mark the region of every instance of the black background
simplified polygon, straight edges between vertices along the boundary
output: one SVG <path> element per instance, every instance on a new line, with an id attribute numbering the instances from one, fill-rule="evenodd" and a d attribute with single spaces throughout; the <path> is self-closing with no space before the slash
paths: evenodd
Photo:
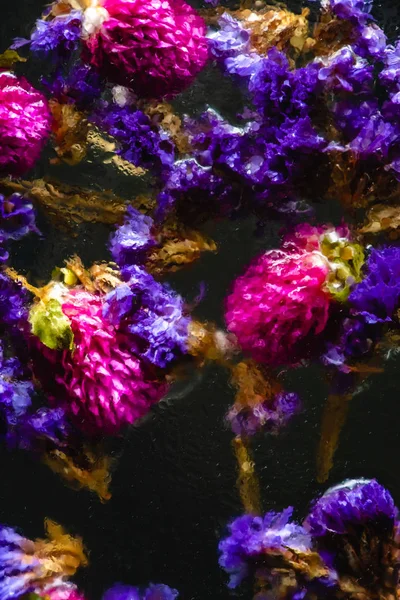
<path id="1" fill-rule="evenodd" d="M 79 573 L 77 580 L 90 600 L 100 599 L 107 587 L 118 581 L 137 585 L 160 581 L 177 588 L 183 600 L 222 599 L 232 597 L 225 586 L 226 576 L 218 567 L 217 544 L 227 521 L 242 512 L 235 485 L 236 467 L 231 448 L 232 434 L 224 427 L 223 416 L 235 397 L 225 373 L 217 368 L 210 367 L 195 374 L 189 384 L 155 408 L 144 424 L 131 430 L 124 441 L 123 452 L 112 480 L 112 499 L 103 506 L 93 494 L 71 490 L 46 468 L 23 452 L 10 453 L 1 447 L 0 519 L 3 523 L 16 526 L 29 537 L 42 536 L 45 516 L 54 519 L 82 536 L 90 554 L 90 566 Z M 327 487 L 316 482 L 315 466 L 321 416 L 328 389 L 322 370 L 312 367 L 288 374 L 289 385 L 301 394 L 304 410 L 281 436 L 257 439 L 254 448 L 265 511 L 295 505 L 297 517 L 303 518 L 312 499 Z M 386 373 L 374 377 L 366 388 L 353 398 L 328 485 L 349 477 L 375 477 L 391 491 L 396 501 L 400 503 L 399 434 L 399 393 L 398 360 L 387 365 Z M 253 223 L 247 222 L 209 224 L 209 229 L 219 245 L 219 254 L 206 256 L 190 269 L 175 275 L 172 283 L 190 301 L 197 296 L 200 281 L 207 283 L 207 295 L 196 310 L 196 316 L 222 323 L 223 299 L 231 282 L 253 255 L 276 244 L 278 228 L 272 224 L 259 239 L 253 236 Z M 76 239 L 49 225 L 45 214 L 39 218 L 44 239 L 31 238 L 15 250 L 11 263 L 36 281 L 48 278 L 53 267 L 75 252 L 79 253 L 87 264 L 107 257 L 106 244 L 109 228 L 87 224 Z M 194 112 L 208 103 L 227 114 L 233 114 L 240 103 L 234 89 L 211 67 L 177 103 L 179 110 Z M 146 186 L 145 181 L 135 185 L 102 163 L 93 162 L 76 168 L 55 168 L 52 173 L 70 182 L 112 187 L 128 197 Z M 27 36 L 44 6 L 40 0 L 14 0 L 3 9 L 0 27 L 2 52 L 15 36 Z M 387 0 L 374 6 L 374 14 L 392 40 L 396 39 L 400 25 L 400 6 L 397 0 Z M 48 172 L 47 161 L 37 167 L 37 176 Z M 327 207 L 326 219 L 335 218 L 332 208 Z M 250 590 L 237 595 L 251 598 Z"/>

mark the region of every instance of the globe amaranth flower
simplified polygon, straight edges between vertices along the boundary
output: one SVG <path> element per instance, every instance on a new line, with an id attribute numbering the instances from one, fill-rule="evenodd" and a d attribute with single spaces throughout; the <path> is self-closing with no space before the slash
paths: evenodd
<path id="1" fill-rule="evenodd" d="M 130 274 L 126 284 L 119 285 L 104 298 L 103 316 L 127 336 L 127 341 L 131 343 L 135 349 L 136 354 L 145 360 L 161 368 L 166 368 L 178 356 L 185 354 L 187 350 L 189 319 L 184 313 L 183 301 L 181 297 L 170 290 L 166 285 L 156 282 L 152 276 L 139 267 L 134 266 L 125 269 L 125 274 Z"/>
<path id="2" fill-rule="evenodd" d="M 188 86 L 205 65 L 208 57 L 208 49 L 206 37 L 206 27 L 202 18 L 187 4 L 182 0 L 104 0 L 100 7 L 93 6 L 85 12 L 84 27 L 89 34 L 85 42 L 84 59 L 94 66 L 110 81 L 130 88 L 140 97 L 157 99 L 174 96 Z M 101 25 L 97 26 L 99 13 Z"/>
<path id="3" fill-rule="evenodd" d="M 264 517 L 249 515 L 239 517 L 230 523 L 228 536 L 220 541 L 219 546 L 220 555 L 219 563 L 230 575 L 229 588 L 235 588 L 258 567 L 262 567 L 269 554 L 274 556 L 283 554 L 288 550 L 295 552 L 307 552 L 311 546 L 311 538 L 304 528 L 290 521 L 293 510 L 291 506 L 281 513 L 268 512 Z"/>
<path id="4" fill-rule="evenodd" d="M 395 246 L 372 250 L 365 264 L 365 276 L 363 280 L 355 286 L 349 297 L 350 304 L 356 313 L 364 317 L 367 323 L 372 324 L 383 322 L 392 322 L 396 317 L 397 310 L 400 308 L 400 283 L 398 275 L 400 267 L 400 248 Z"/>
<path id="5" fill-rule="evenodd" d="M 142 589 L 137 587 L 119 584 L 116 584 L 104 593 L 102 600 L 175 600 L 179 595 L 178 591 L 163 584 L 150 584 L 147 589 Z"/>
<path id="6" fill-rule="evenodd" d="M 292 418 L 300 409 L 300 398 L 296 393 L 283 391 L 278 393 L 270 400 L 251 406 L 243 406 L 235 404 L 229 412 L 227 416 L 227 420 L 230 424 L 232 430 L 236 435 L 251 436 L 261 431 L 271 433 L 278 433 Z"/>
<path id="7" fill-rule="evenodd" d="M 59 581 L 54 585 L 50 584 L 50 586 L 44 588 L 44 596 L 50 600 L 85 600 L 84 596 L 78 589 L 75 585 L 69 582 Z"/>
<path id="8" fill-rule="evenodd" d="M 101 128 L 117 141 L 117 153 L 136 166 L 159 169 L 163 166 L 171 166 L 174 161 L 175 147 L 168 134 L 161 129 L 155 128 L 147 115 L 131 106 L 119 106 L 115 104 L 106 103 L 97 111 L 90 118 Z"/>
<path id="9" fill-rule="evenodd" d="M 123 225 L 117 228 L 115 232 L 110 238 L 109 246 L 113 259 L 121 269 L 126 266 L 142 263 L 145 260 L 147 251 L 156 244 L 155 240 L 152 234 L 153 222 L 152 218 L 141 213 L 131 206 L 128 206 Z"/>
<path id="10" fill-rule="evenodd" d="M 294 253 L 283 250 L 275 250 L 266 253 L 253 262 L 244 274 L 235 281 L 232 292 L 227 298 L 225 318 L 229 329 L 235 334 L 242 349 L 258 362 L 274 366 L 285 364 L 294 364 L 309 354 L 318 335 L 322 333 L 328 320 L 330 299 L 324 287 L 329 271 L 328 265 L 320 253 L 303 251 Z"/>
<path id="11" fill-rule="evenodd" d="M 37 340 L 33 340 L 33 369 L 53 405 L 64 408 L 76 427 L 90 434 L 105 433 L 113 434 L 119 432 L 122 427 L 132 423 L 147 413 L 152 404 L 159 401 L 166 391 L 165 383 L 156 374 L 149 363 L 144 362 L 138 355 L 132 338 L 115 327 L 103 314 L 103 302 L 102 298 L 79 289 L 74 289 L 64 293 L 62 300 L 62 311 L 70 321 L 73 334 L 74 350 L 52 350 Z M 49 369 L 53 369 L 51 376 Z"/>
<path id="12" fill-rule="evenodd" d="M 51 117 L 47 102 L 44 96 L 32 87 L 24 78 L 3 72 L 0 76 L 0 175 L 21 175 L 34 166 L 49 136 L 51 125 Z"/>
<path id="13" fill-rule="evenodd" d="M 46 521 L 47 531 L 49 539 L 32 541 L 23 537 L 13 529 L 0 524 L 0 600 L 11 600 L 32 592 L 40 596 L 46 588 L 50 589 L 62 585 L 67 577 L 73 575 L 79 566 L 86 563 L 81 540 L 67 535 L 60 526 L 50 521 Z"/>
<path id="14" fill-rule="evenodd" d="M 312 507 L 310 512 L 303 525 L 313 537 L 315 546 L 325 560 L 338 573 L 338 585 L 344 591 L 365 597 L 389 597 L 396 594 L 398 583 L 397 576 L 399 565 L 398 554 L 397 525 L 398 510 L 389 492 L 375 480 L 358 479 L 346 481 L 328 490 Z"/>

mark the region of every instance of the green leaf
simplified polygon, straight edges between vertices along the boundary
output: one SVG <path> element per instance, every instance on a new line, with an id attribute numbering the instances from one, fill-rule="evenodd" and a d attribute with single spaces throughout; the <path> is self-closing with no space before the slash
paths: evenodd
<path id="1" fill-rule="evenodd" d="M 51 349 L 56 350 L 68 349 L 73 351 L 74 345 L 74 340 L 71 325 L 69 320 L 62 311 L 61 305 L 59 301 L 55 299 L 51 299 L 46 302 L 42 301 L 32 307 L 30 312 L 29 319 L 32 329 L 32 333 L 38 337 L 44 345 Z"/>
<path id="2" fill-rule="evenodd" d="M 11 68 L 15 63 L 20 62 L 25 62 L 28 60 L 27 59 L 20 56 L 15 50 L 7 49 L 4 53 L 0 54 L 0 68 Z"/>

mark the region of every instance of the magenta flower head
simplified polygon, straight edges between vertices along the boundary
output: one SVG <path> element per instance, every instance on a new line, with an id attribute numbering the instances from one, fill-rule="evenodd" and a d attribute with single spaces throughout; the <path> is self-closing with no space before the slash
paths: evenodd
<path id="1" fill-rule="evenodd" d="M 324 330 L 329 314 L 330 298 L 324 286 L 329 270 L 327 261 L 317 252 L 290 252 L 283 250 L 274 250 L 266 253 L 257 259 L 235 283 L 232 292 L 227 300 L 226 320 L 228 327 L 237 337 L 242 349 L 258 362 L 273 366 L 284 364 L 294 364 L 307 355 L 313 340 Z"/>
<path id="2" fill-rule="evenodd" d="M 346 481 L 328 490 L 314 505 L 304 523 L 304 527 L 312 536 L 317 549 L 327 562 L 338 573 L 340 586 L 347 591 L 353 589 L 362 597 L 395 597 L 399 568 L 397 530 L 398 510 L 389 492 L 375 480 L 358 479 Z"/>
<path id="3" fill-rule="evenodd" d="M 174 96 L 188 86 L 205 65 L 208 57 L 208 49 L 205 23 L 195 10 L 182 0 L 105 0 L 102 4 L 88 8 L 85 12 L 83 26 L 85 41 L 83 58 L 95 67 L 110 81 L 131 88 L 139 97 L 155 99 Z"/>
<path id="4" fill-rule="evenodd" d="M 268 251 L 253 262 L 244 274 L 235 281 L 232 291 L 227 300 L 225 317 L 229 329 L 235 334 L 242 349 L 258 362 L 274 367 L 285 364 L 292 365 L 312 355 L 328 322 L 331 303 L 335 300 L 343 301 L 347 299 L 351 286 L 362 277 L 360 273 L 364 255 L 361 247 L 348 241 L 349 233 L 346 227 L 334 228 L 330 226 L 316 227 L 301 225 L 285 238 L 281 249 Z"/>
<path id="5" fill-rule="evenodd" d="M 164 380 L 156 375 L 154 368 L 136 354 L 133 342 L 126 334 L 120 331 L 102 315 L 103 305 L 101 297 L 79 289 L 67 291 L 61 301 L 62 311 L 69 321 L 73 336 L 73 349 L 54 350 L 35 340 L 37 350 L 34 367 L 36 373 L 53 404 L 64 408 L 76 426 L 89 434 L 117 434 L 123 426 L 131 424 L 148 412 L 152 404 L 160 400 L 166 390 Z"/>
<path id="6" fill-rule="evenodd" d="M 34 166 L 49 136 L 51 127 L 51 116 L 46 98 L 29 84 L 26 79 L 14 75 L 8 72 L 2 72 L 0 78 L 0 174 L 20 176 Z"/>

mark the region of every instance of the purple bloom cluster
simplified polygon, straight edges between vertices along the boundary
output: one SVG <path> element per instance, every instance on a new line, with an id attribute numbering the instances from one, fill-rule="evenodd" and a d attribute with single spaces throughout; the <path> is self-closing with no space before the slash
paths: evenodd
<path id="1" fill-rule="evenodd" d="M 35 411 L 31 402 L 35 392 L 31 371 L 23 366 L 18 358 L 5 358 L 3 346 L 0 346 L 0 413 L 3 417 L 6 424 L 6 443 L 11 448 L 17 448 L 35 451 L 50 443 L 53 447 L 64 445 L 69 432 L 69 428 L 64 411 L 59 408 L 40 408 Z"/>
<path id="2" fill-rule="evenodd" d="M 158 170 L 164 167 L 169 167 L 173 164 L 175 153 L 175 147 L 168 134 L 161 129 L 157 129 L 146 114 L 130 105 L 125 106 L 109 103 L 104 103 L 101 107 L 92 114 L 91 120 L 116 140 L 117 144 L 117 153 L 122 157 L 136 166 Z"/>
<path id="3" fill-rule="evenodd" d="M 127 334 L 132 344 L 132 351 L 146 360 L 161 368 L 165 368 L 178 356 L 185 353 L 187 349 L 188 329 L 190 320 L 184 313 L 184 307 L 182 298 L 170 290 L 167 286 L 155 281 L 153 277 L 139 266 L 134 265 L 123 269 L 124 276 L 129 276 L 126 284 L 120 285 L 106 296 L 103 311 L 103 316 Z"/>
<path id="4" fill-rule="evenodd" d="M 32 572 L 38 567 L 38 563 L 32 556 L 32 561 L 27 561 L 25 548 L 28 541 L 11 528 L 0 524 L 0 600 L 11 600 L 22 596 L 34 590 Z"/>
<path id="5" fill-rule="evenodd" d="M 245 407 L 234 405 L 227 415 L 227 419 L 233 431 L 237 435 L 251 436 L 261 431 L 275 434 L 285 427 L 294 415 L 300 411 L 300 399 L 297 393 L 289 392 L 280 392 L 273 397 L 272 401 L 261 403 L 254 406 L 245 406 Z"/>
<path id="6" fill-rule="evenodd" d="M 141 589 L 137 587 L 120 584 L 115 584 L 113 587 L 106 591 L 103 596 L 103 600 L 175 600 L 179 595 L 178 591 L 164 584 L 150 584 L 147 589 Z"/>
<path id="7" fill-rule="evenodd" d="M 400 247 L 393 246 L 372 250 L 365 265 L 366 274 L 363 280 L 355 286 L 349 297 L 349 301 L 351 306 L 357 314 L 362 316 L 368 324 L 373 324 L 393 321 L 400 306 L 400 282 L 399 278 L 400 268 Z"/>
<path id="8" fill-rule="evenodd" d="M 24 326 L 27 321 L 28 312 L 27 309 L 27 294 L 21 286 L 13 281 L 4 273 L 0 272 L 0 331 L 2 335 L 18 333 Z"/>
<path id="9" fill-rule="evenodd" d="M 219 545 L 220 555 L 219 563 L 230 575 L 229 588 L 236 588 L 242 580 L 252 574 L 251 570 L 264 555 L 281 553 L 288 549 L 295 552 L 306 552 L 310 549 L 311 537 L 301 526 L 291 522 L 293 508 L 289 507 L 281 513 L 269 512 L 263 517 L 248 515 L 237 518 L 229 524 L 229 536 L 221 541 Z"/>
<path id="10" fill-rule="evenodd" d="M 328 341 L 325 353 L 322 356 L 322 362 L 326 365 L 335 367 L 345 373 L 351 372 L 346 362 L 352 359 L 360 359 L 370 352 L 376 340 L 376 332 L 368 325 L 363 317 L 349 317 L 344 319 L 340 326 L 339 338 L 333 343 Z"/>
<path id="11" fill-rule="evenodd" d="M 35 221 L 35 214 L 33 206 L 30 200 L 18 194 L 14 194 L 7 198 L 0 194 L 0 262 L 5 262 L 8 258 L 8 253 L 4 246 L 7 242 L 19 240 L 31 232 L 39 233 Z"/>
<path id="12" fill-rule="evenodd" d="M 397 555 L 398 533 L 398 511 L 389 492 L 375 480 L 348 480 L 328 490 L 312 507 L 302 526 L 290 521 L 293 509 L 290 507 L 281 513 L 267 513 L 265 517 L 246 515 L 235 519 L 229 526 L 229 535 L 219 543 L 220 564 L 230 575 L 229 587 L 236 587 L 247 576 L 261 576 L 270 589 L 271 597 L 308 598 L 308 592 L 319 590 L 316 597 L 331 598 L 341 597 L 342 592 L 348 593 L 352 585 L 358 594 L 362 588 L 365 596 L 387 590 L 390 596 L 396 588 L 399 563 Z M 303 569 L 299 578 L 299 571 L 289 573 L 296 563 L 296 555 L 305 566 L 309 553 L 314 553 L 309 564 L 314 565 L 310 571 Z M 286 570 L 287 576 L 283 585 L 277 574 Z M 315 571 L 317 552 L 320 557 L 320 569 Z M 289 596 L 286 585 L 291 580 Z M 290 559 L 285 562 L 286 555 Z"/>
<path id="13" fill-rule="evenodd" d="M 69 58 L 72 53 L 76 50 L 79 44 L 81 35 L 82 16 L 82 12 L 78 10 L 74 10 L 67 14 L 56 16 L 55 18 L 46 20 L 38 19 L 29 40 L 19 39 L 15 40 L 13 47 L 16 48 L 29 43 L 31 52 L 35 54 L 42 59 L 50 60 L 50 62 L 57 63 Z"/>
<path id="14" fill-rule="evenodd" d="M 134 264 L 139 264 L 143 262 L 149 249 L 154 246 L 156 242 L 152 235 L 153 221 L 151 217 L 144 215 L 131 206 L 128 206 L 124 220 L 124 224 L 117 228 L 116 232 L 110 237 L 110 250 L 113 258 L 120 268 Z"/>
<path id="15" fill-rule="evenodd" d="M 103 87 L 102 80 L 96 71 L 92 67 L 79 63 L 71 66 L 70 69 L 59 68 L 50 78 L 42 77 L 41 82 L 49 94 L 61 103 L 69 103 L 74 102 L 77 108 L 82 110 L 89 109 L 96 100 L 101 96 Z"/>
<path id="16" fill-rule="evenodd" d="M 305 527 L 314 538 L 322 538 L 333 534 L 340 535 L 346 535 L 352 527 L 369 523 L 375 523 L 380 520 L 388 521 L 393 529 L 398 511 L 389 492 L 375 480 L 358 479 L 346 481 L 339 485 L 329 489 L 314 505 L 304 523 Z"/>

